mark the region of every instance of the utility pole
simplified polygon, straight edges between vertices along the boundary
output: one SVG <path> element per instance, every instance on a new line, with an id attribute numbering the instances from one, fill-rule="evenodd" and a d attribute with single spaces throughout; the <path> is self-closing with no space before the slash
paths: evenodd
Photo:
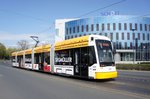
<path id="1" fill-rule="evenodd" d="M 36 48 L 39 42 L 39 40 L 37 36 L 29 36 L 36 42 L 35 46 Z M 34 64 L 34 47 L 32 47 L 32 56 L 31 56 L 33 61 L 32 62 L 32 69 L 35 69 L 33 68 Z"/>

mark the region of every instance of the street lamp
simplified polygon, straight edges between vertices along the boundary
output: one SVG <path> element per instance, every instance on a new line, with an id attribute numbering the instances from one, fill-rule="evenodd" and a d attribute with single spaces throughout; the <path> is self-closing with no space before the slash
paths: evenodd
<path id="1" fill-rule="evenodd" d="M 142 61 L 145 61 L 145 54 L 146 50 L 145 52 L 146 45 L 144 44 L 142 48 Z"/>
<path id="2" fill-rule="evenodd" d="M 38 36 L 29 36 L 36 42 L 35 47 L 36 47 L 39 42 Z"/>
<path id="3" fill-rule="evenodd" d="M 133 47 L 134 46 L 133 53 L 133 63 L 135 63 L 136 57 L 135 51 L 135 47 L 134 45 L 135 45 L 137 45 L 135 44 L 134 43 L 135 37 L 135 33 L 134 35 L 133 40 L 133 44 L 134 44 Z M 131 29 L 133 32 L 134 33 L 134 31 L 137 29 Z M 133 35 L 132 34 L 132 36 L 133 36 Z"/>

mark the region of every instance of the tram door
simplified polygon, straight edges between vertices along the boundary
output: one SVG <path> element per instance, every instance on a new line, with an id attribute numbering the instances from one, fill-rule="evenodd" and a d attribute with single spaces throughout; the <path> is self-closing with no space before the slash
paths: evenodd
<path id="1" fill-rule="evenodd" d="M 41 57 L 40 55 L 41 59 L 41 61 L 40 59 L 41 63 L 40 66 L 41 64 L 41 70 L 44 71 L 44 53 L 41 53 Z"/>
<path id="2" fill-rule="evenodd" d="M 80 56 L 80 67 L 81 71 L 80 69 L 81 73 L 81 76 L 86 77 L 88 77 L 88 70 L 89 60 L 90 56 L 89 58 L 88 48 L 87 47 L 83 47 L 82 49 L 81 47 Z"/>
<path id="3" fill-rule="evenodd" d="M 86 52 L 87 48 L 78 48 L 80 49 L 75 49 L 74 52 L 74 64 L 75 62 L 74 67 L 74 74 L 80 76 L 84 77 L 88 77 L 88 60 L 87 62 L 88 58 L 87 60 L 88 57 L 86 57 L 87 55 L 86 56 L 87 52 L 87 50 Z"/>
<path id="4" fill-rule="evenodd" d="M 23 64 L 24 66 L 23 61 L 23 56 L 19 56 L 18 59 L 19 67 L 22 67 L 23 69 Z"/>
<path id="5" fill-rule="evenodd" d="M 80 63 L 80 53 L 79 49 L 75 49 L 74 52 L 74 75 L 76 75 L 80 76 L 80 65 L 79 67 Z"/>

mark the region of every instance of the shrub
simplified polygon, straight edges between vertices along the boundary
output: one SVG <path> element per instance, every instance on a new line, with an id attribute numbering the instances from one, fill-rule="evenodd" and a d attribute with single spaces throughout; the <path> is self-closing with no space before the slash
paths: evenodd
<path id="1" fill-rule="evenodd" d="M 118 69 L 129 70 L 143 70 L 150 71 L 150 64 L 116 64 L 116 68 Z"/>

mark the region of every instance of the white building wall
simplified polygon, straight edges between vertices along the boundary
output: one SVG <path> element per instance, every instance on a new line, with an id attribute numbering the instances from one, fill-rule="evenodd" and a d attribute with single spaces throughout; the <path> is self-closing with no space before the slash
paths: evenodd
<path id="1" fill-rule="evenodd" d="M 57 19 L 55 22 L 55 34 L 56 32 L 55 37 L 55 42 L 61 41 L 65 40 L 65 22 L 71 21 L 76 19 Z"/>
<path id="2" fill-rule="evenodd" d="M 120 53 L 116 53 L 114 56 L 116 62 L 120 62 L 121 60 L 121 58 Z"/>

